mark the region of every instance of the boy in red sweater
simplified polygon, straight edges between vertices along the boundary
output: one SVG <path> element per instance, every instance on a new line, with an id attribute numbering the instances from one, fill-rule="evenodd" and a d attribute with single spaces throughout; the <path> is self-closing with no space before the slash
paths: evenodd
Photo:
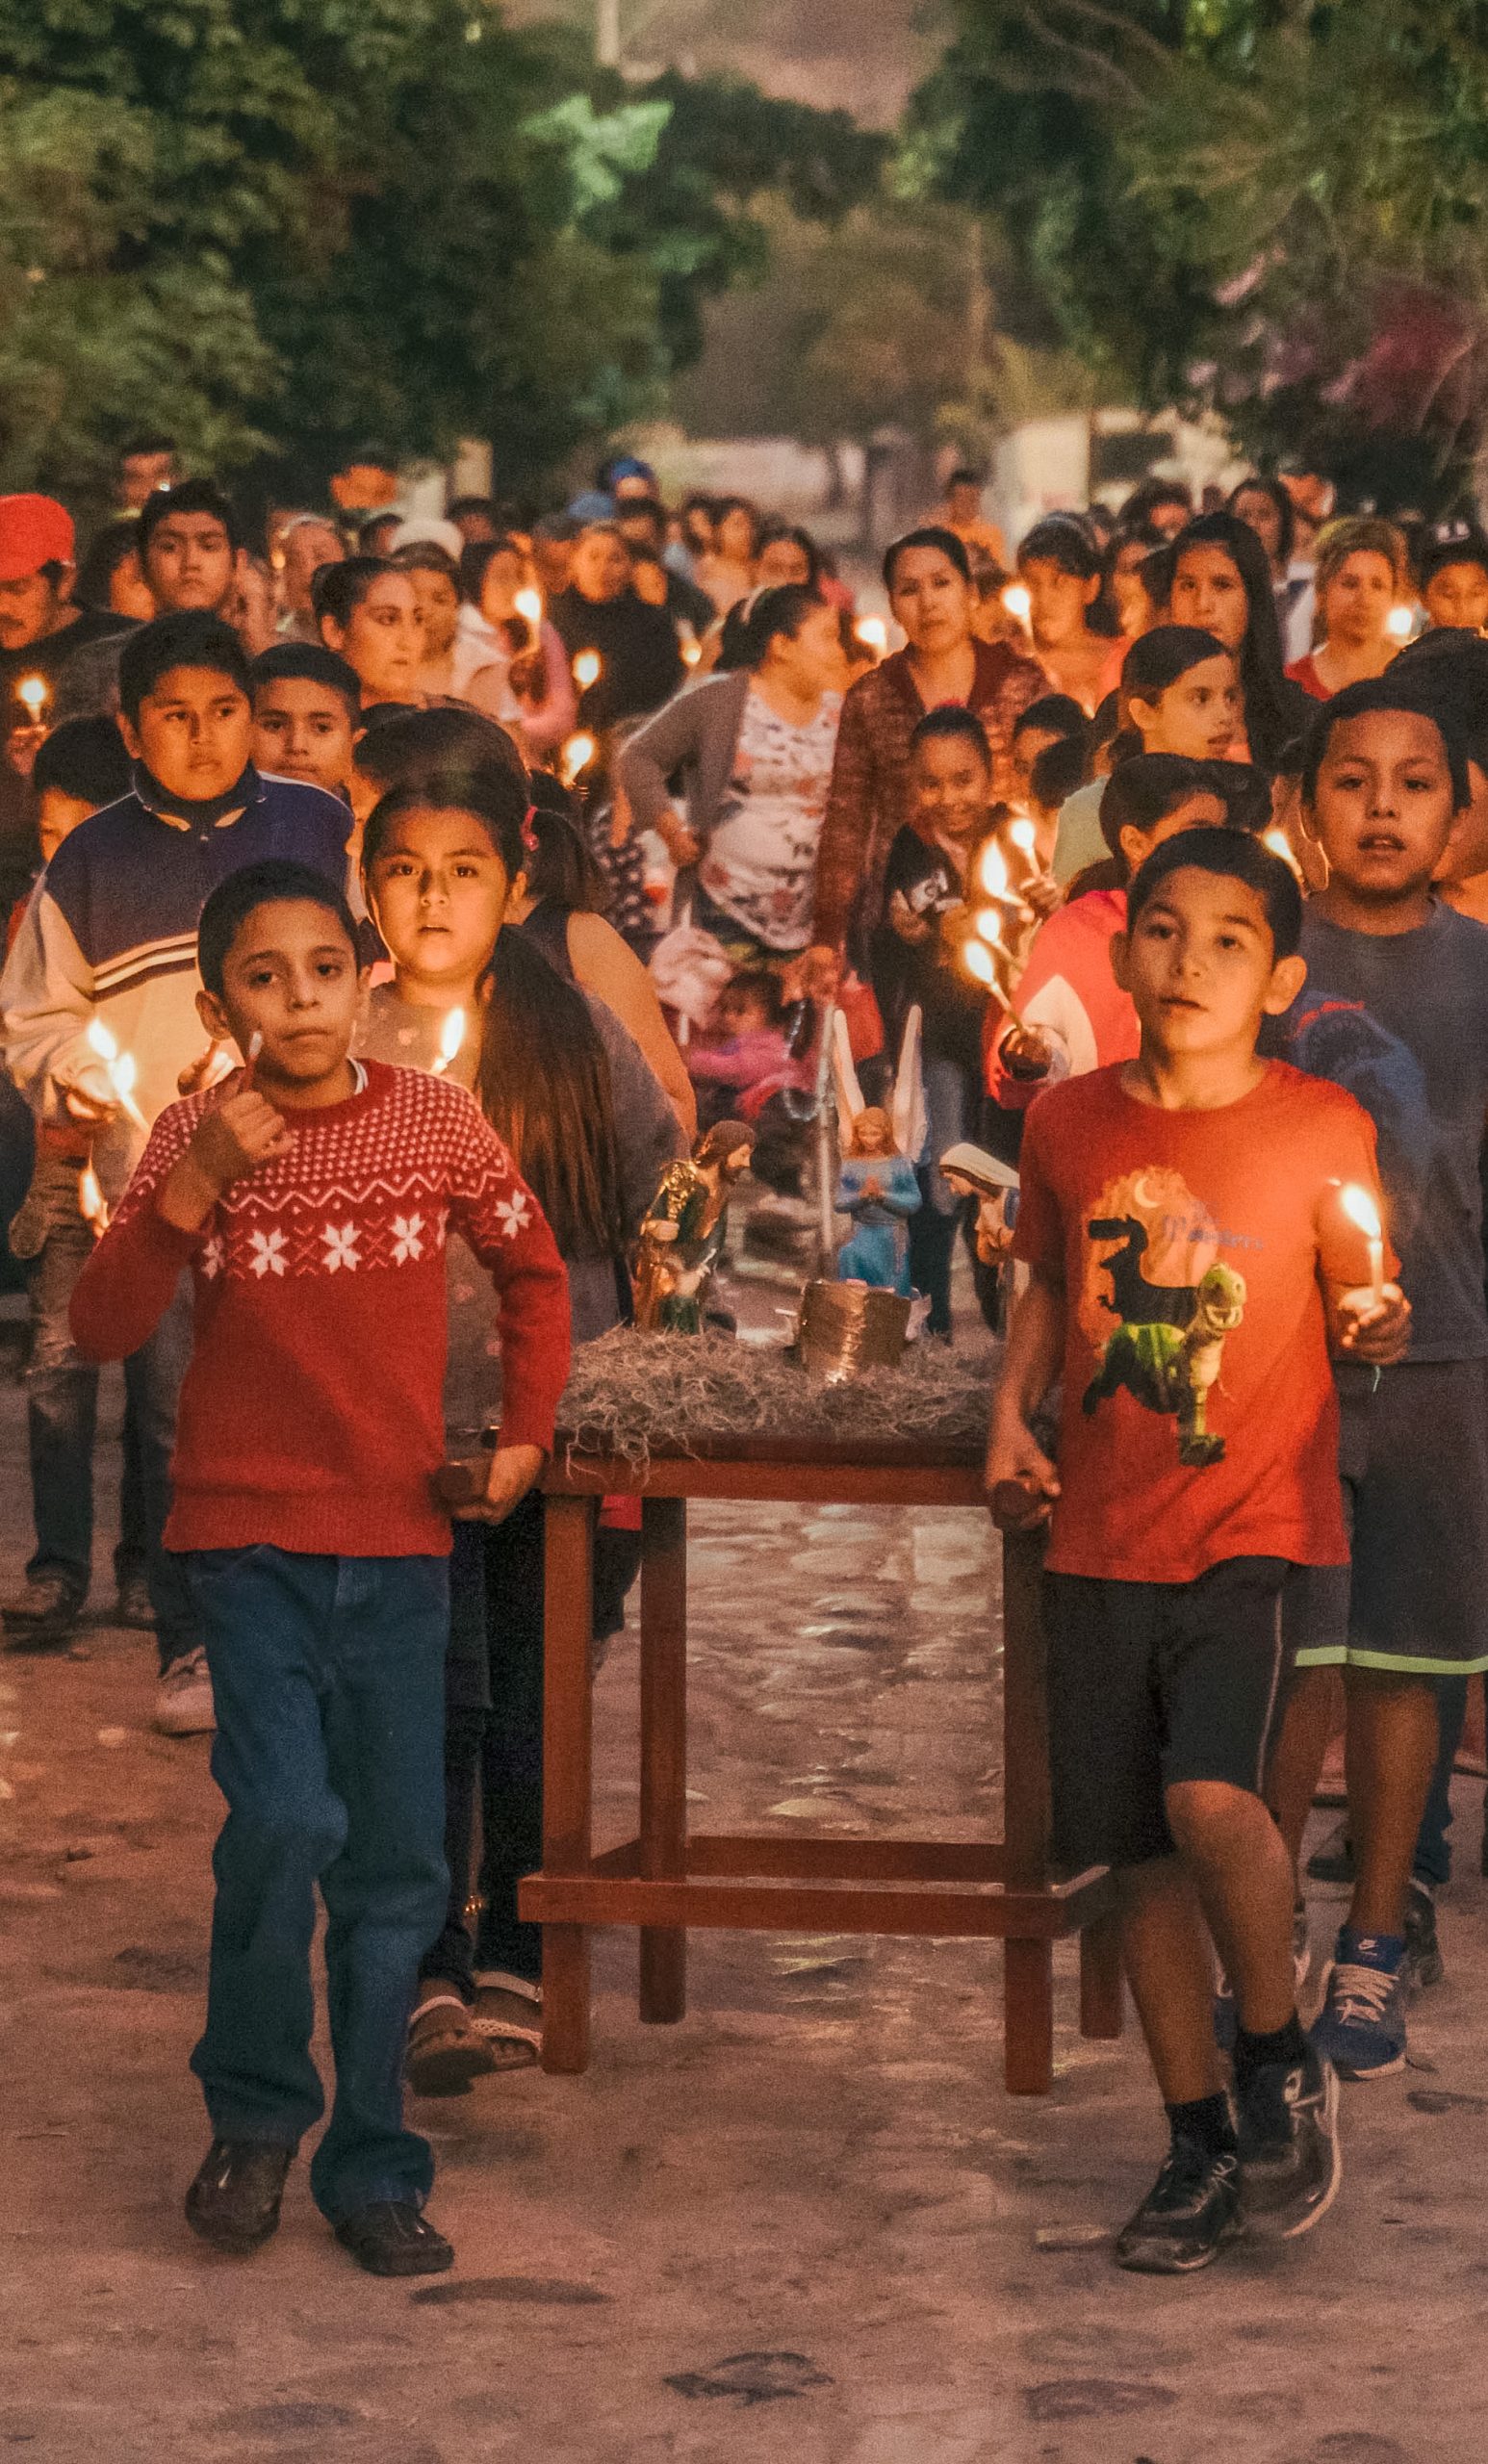
<path id="1" fill-rule="evenodd" d="M 207 1648 L 219 1722 L 212 1767 L 229 1810 L 218 1843 L 207 2026 L 192 2060 L 216 2136 L 186 2200 L 190 2223 L 217 2248 L 246 2254 L 271 2236 L 295 2148 L 324 2109 L 310 2048 L 316 1883 L 326 1904 L 329 2015 L 337 2075 L 335 2113 L 311 2164 L 311 2191 L 340 2239 L 372 2273 L 411 2276 L 449 2267 L 453 2252 L 421 2214 L 433 2176 L 429 2146 L 402 2125 L 401 2064 L 419 1961 L 444 1919 L 443 1743 L 449 1526 L 431 1486 L 444 1459 L 445 1228 L 454 1225 L 491 1273 L 500 1295 L 504 1416 L 480 1517 L 500 1522 L 539 1476 L 569 1363 L 567 1279 L 546 1220 L 469 1093 L 448 1081 L 348 1057 L 363 996 L 352 918 L 338 889 L 305 866 L 275 860 L 230 875 L 206 902 L 199 929 L 200 1013 L 207 1031 L 251 1056 L 245 1072 L 163 1112 L 113 1224 L 80 1275 L 70 1310 L 77 1347 L 91 1359 L 125 1357 L 148 1338 L 188 1265 L 195 1283 L 194 1349 L 182 1393 L 167 1545 L 179 1554 Z"/>

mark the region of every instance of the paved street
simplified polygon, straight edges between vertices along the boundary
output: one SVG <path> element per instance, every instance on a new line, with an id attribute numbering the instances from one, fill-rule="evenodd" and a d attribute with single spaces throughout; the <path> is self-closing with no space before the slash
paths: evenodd
<path id="1" fill-rule="evenodd" d="M 1012 2102 L 1000 2090 L 992 1950 L 954 1944 L 694 1937 L 692 2014 L 677 2029 L 643 2029 L 634 2015 L 634 1942 L 601 1940 L 594 2066 L 578 2081 L 511 2075 L 418 2115 L 439 2148 L 435 2216 L 458 2245 L 457 2273 L 413 2290 L 368 2281 L 331 2243 L 295 2170 L 279 2240 L 246 2267 L 213 2260 L 186 2232 L 179 2200 L 206 2139 L 188 2059 L 201 2010 L 215 1804 L 204 1741 L 173 1746 L 148 1732 L 152 1660 L 141 1639 L 96 1625 L 75 1656 L 0 1661 L 0 2448 L 40 2464 L 1479 2464 L 1483 2450 L 1481 2323 L 1487 2282 L 1488 2087 L 1481 2051 L 1488 2002 L 1475 1786 L 1458 1783 L 1464 1876 L 1442 1921 L 1450 1979 L 1422 2008 L 1405 2078 L 1347 2092 L 1347 2175 L 1339 2207 L 1312 2239 L 1170 2286 L 1120 2275 L 1095 2242 L 1146 2187 L 1161 2139 L 1134 2044 L 1087 2046 L 1074 2035 L 1070 1960 L 1063 1959 L 1058 2084 L 1048 2100 Z M 767 1813 L 772 1824 L 976 1831 L 996 1815 L 994 1541 L 970 1515 L 695 1508 L 695 1790 L 710 1830 Z M 634 1644 L 622 1640 L 602 1676 L 598 1707 L 606 1806 L 620 1808 L 635 1719 Z M 0 1388 L 0 1555 L 8 1581 L 26 1553 L 21 1397 Z M 1315 1903 L 1316 1941 L 1337 1917 Z"/>

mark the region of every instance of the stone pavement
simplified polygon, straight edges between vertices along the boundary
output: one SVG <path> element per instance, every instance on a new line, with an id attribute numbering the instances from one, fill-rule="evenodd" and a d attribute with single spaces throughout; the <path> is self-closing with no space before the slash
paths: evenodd
<path id="1" fill-rule="evenodd" d="M 633 1938 L 601 1938 L 594 2066 L 578 2081 L 517 2073 L 417 2113 L 439 2150 L 435 2217 L 458 2245 L 456 2273 L 415 2290 L 364 2279 L 330 2241 L 295 2170 L 279 2239 L 247 2266 L 214 2260 L 186 2232 L 179 2200 L 207 2136 L 186 2063 L 200 2017 L 215 1802 L 204 1741 L 172 1745 L 148 1731 L 151 1657 L 142 1639 L 96 1625 L 78 1657 L 0 1659 L 0 2449 L 42 2464 L 1478 2464 L 1488 2444 L 1480 2354 L 1487 2279 L 1488 2087 L 1481 2056 L 1488 1990 L 1475 1787 L 1459 1783 L 1464 1866 L 1442 1925 L 1450 1978 L 1422 2007 L 1405 2077 L 1346 2093 L 1347 2177 L 1335 2213 L 1302 2244 L 1235 2253 L 1204 2276 L 1169 2286 L 1119 2274 L 1098 2242 L 1147 2185 L 1162 2137 L 1135 2044 L 1085 2045 L 1073 2031 L 1071 1958 L 1063 1954 L 1058 2084 L 1047 2100 L 1010 2100 L 1000 2089 L 992 1950 L 962 1944 L 694 1936 L 692 2013 L 678 2028 L 644 2029 L 635 2017 Z M 996 1809 L 991 1533 L 968 1514 L 695 1508 L 695 1788 L 710 1829 L 767 1811 L 778 1825 L 978 1828 Z M 599 1685 L 603 1793 L 618 1808 L 635 1719 L 634 1646 L 619 1642 Z M 15 1574 L 26 1546 L 20 1397 L 0 1388 L 0 1578 Z M 1313 1932 L 1321 1945 L 1337 1907 L 1320 1898 Z"/>

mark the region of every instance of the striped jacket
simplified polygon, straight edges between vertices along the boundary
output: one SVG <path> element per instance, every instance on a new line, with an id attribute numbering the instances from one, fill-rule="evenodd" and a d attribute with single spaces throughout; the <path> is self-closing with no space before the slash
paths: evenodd
<path id="1" fill-rule="evenodd" d="M 69 1087 L 106 1103 L 112 1094 L 107 1069 L 87 1039 L 90 1023 L 99 1018 L 137 1065 L 135 1101 L 148 1123 L 179 1096 L 178 1076 L 202 1055 L 207 1040 L 195 1011 L 197 921 L 208 894 L 231 873 L 258 860 L 295 858 L 346 886 L 351 814 L 339 800 L 315 786 L 249 771 L 249 800 L 237 813 L 207 827 L 159 809 L 134 791 L 87 819 L 59 846 L 31 898 L 0 983 L 0 1029 L 8 1070 L 39 1119 L 64 1118 L 63 1097 Z M 144 1145 L 144 1133 L 119 1115 L 94 1142 L 94 1166 L 110 1200 L 122 1192 Z"/>

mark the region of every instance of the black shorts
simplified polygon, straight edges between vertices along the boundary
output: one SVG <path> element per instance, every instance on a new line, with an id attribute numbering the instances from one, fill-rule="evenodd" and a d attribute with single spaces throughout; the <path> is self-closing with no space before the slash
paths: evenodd
<path id="1" fill-rule="evenodd" d="M 1340 1370 L 1341 1435 L 1340 1469 L 1352 1550 L 1352 1568 L 1294 1568 L 1285 1592 L 1284 1629 L 1297 1666 L 1347 1665 L 1427 1678 L 1472 1675 L 1488 1669 L 1488 1361 L 1407 1362 L 1373 1376 L 1355 1365 Z"/>
<path id="2" fill-rule="evenodd" d="M 1287 1656 L 1280 1612 L 1286 1560 L 1251 1555 L 1223 1560 L 1188 1584 L 1145 1583 L 1050 1573 L 1044 1579 L 1055 1861 L 1069 1870 L 1137 1864 L 1174 1853 L 1163 1793 L 1175 1783 L 1214 1781 L 1259 1795 L 1285 1693 Z"/>

